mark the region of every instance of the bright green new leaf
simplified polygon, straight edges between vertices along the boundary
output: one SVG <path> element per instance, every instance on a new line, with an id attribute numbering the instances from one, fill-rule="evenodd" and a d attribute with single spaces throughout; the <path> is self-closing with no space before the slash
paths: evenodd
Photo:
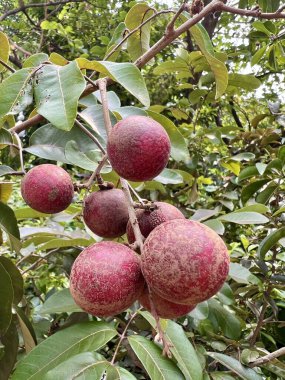
<path id="1" fill-rule="evenodd" d="M 95 351 L 102 347 L 117 334 L 117 333 L 113 326 L 104 322 L 92 321 L 94 322 L 86 322 L 77 324 L 60 331 L 46 339 L 37 346 L 25 357 L 18 364 L 10 380 L 42 380 L 44 374 L 69 358 L 74 355 L 85 352 L 91 351 Z"/>
<path id="2" fill-rule="evenodd" d="M 127 48 L 133 62 L 137 59 L 147 51 L 149 50 L 151 24 L 151 20 L 142 27 L 130 36 L 127 41 Z M 135 29 L 144 22 L 148 19 L 154 14 L 154 10 L 148 4 L 144 3 L 140 3 L 134 5 L 129 11 L 126 16 L 125 21 L 126 26 L 130 32 Z"/>
<path id="3" fill-rule="evenodd" d="M 216 83 L 216 99 L 220 98 L 225 92 L 227 88 L 228 84 L 228 72 L 225 64 L 214 56 L 214 51 L 212 43 L 208 34 L 204 27 L 200 24 L 197 24 L 189 29 L 196 43 L 199 47 L 201 51 L 204 55 L 214 74 Z"/>
<path id="4" fill-rule="evenodd" d="M 229 170 L 237 176 L 239 175 L 240 171 L 240 163 L 232 160 L 228 160 L 227 162 L 221 162 L 221 166 Z"/>
<path id="5" fill-rule="evenodd" d="M 35 79 L 34 79 L 36 107 L 39 114 L 43 116 L 59 129 L 68 131 L 72 129 L 76 117 L 78 102 L 79 98 L 85 87 L 85 80 L 76 62 L 72 62 L 65 66 L 46 65 L 36 72 Z"/>
<path id="6" fill-rule="evenodd" d="M 163 356 L 162 355 L 162 351 L 159 347 L 149 340 L 142 336 L 137 335 L 133 335 L 128 338 L 128 340 L 131 346 L 136 355 L 146 370 L 151 379 L 152 380 L 185 380 L 184 376 L 180 371 L 178 367 L 169 359 Z"/>
<path id="7" fill-rule="evenodd" d="M 0 119 L 7 114 L 16 114 L 23 110 L 32 103 L 32 88 L 30 84 L 31 76 L 31 68 L 25 68 L 15 72 L 3 81 L 0 85 Z"/>
<path id="8" fill-rule="evenodd" d="M 6 35 L 2 32 L 0 32 L 0 58 L 4 63 L 8 63 L 9 59 L 10 48 L 9 41 Z M 4 66 L 0 64 L 0 72 L 7 70 Z"/>

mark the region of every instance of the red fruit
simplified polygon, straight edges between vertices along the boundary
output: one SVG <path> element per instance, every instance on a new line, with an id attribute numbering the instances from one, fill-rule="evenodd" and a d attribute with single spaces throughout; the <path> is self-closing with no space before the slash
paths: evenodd
<path id="1" fill-rule="evenodd" d="M 177 304 L 162 298 L 153 292 L 152 293 L 152 300 L 157 313 L 159 317 L 167 319 L 172 319 L 181 317 L 187 314 L 193 310 L 197 305 L 187 305 Z M 142 306 L 150 312 L 151 312 L 151 305 L 149 297 L 149 293 L 146 286 L 144 291 L 138 299 Z"/>
<path id="2" fill-rule="evenodd" d="M 157 176 L 166 166 L 170 155 L 170 141 L 168 136 L 164 129 L 159 123 L 148 117 L 142 116 L 130 116 L 120 121 L 113 127 L 108 140 L 107 149 L 109 159 L 114 170 L 122 177 L 128 180 L 135 181 L 143 181 L 150 180 Z"/>
<path id="3" fill-rule="evenodd" d="M 60 212 L 64 210 L 71 204 L 74 193 L 74 189 L 72 181 L 68 173 L 60 167 L 50 164 L 42 164 L 31 169 L 24 177 L 21 184 L 21 190 L 22 196 L 27 204 L 33 209 L 45 213 L 51 213 L 51 214 Z"/>
<path id="4" fill-rule="evenodd" d="M 145 283 L 140 268 L 140 258 L 129 248 L 120 243 L 110 242 L 100 242 L 92 245 L 82 251 L 75 261 L 72 267 L 70 279 L 70 291 L 76 303 L 85 311 L 93 315 L 101 317 L 111 316 L 119 313 L 129 308 L 140 295 L 143 289 Z"/>
<path id="5" fill-rule="evenodd" d="M 141 258 L 142 262 L 142 270 L 145 278 L 149 286 L 160 296 L 170 301 L 183 304 L 196 304 L 205 300 L 216 294 L 223 284 L 228 274 L 230 261 L 226 246 L 221 238 L 212 230 L 208 227 L 198 222 L 184 219 L 176 219 L 164 223 L 160 225 L 153 230 L 145 241 Z"/>
<path id="6" fill-rule="evenodd" d="M 147 238 L 151 231 L 156 227 L 166 221 L 174 219 L 185 219 L 184 215 L 175 207 L 173 205 L 163 202 L 154 202 L 154 205 L 158 207 L 152 211 L 140 209 L 136 210 L 136 215 L 142 235 Z M 129 243 L 134 243 L 135 239 L 134 233 L 131 225 L 130 220 L 127 225 L 127 235 Z"/>
<path id="7" fill-rule="evenodd" d="M 90 194 L 84 201 L 83 213 L 83 217 L 86 224 L 96 235 L 107 238 L 119 237 L 125 233 L 128 220 L 128 209 L 126 200 L 122 190 L 118 189 L 111 189 L 107 190 L 102 190 Z"/>

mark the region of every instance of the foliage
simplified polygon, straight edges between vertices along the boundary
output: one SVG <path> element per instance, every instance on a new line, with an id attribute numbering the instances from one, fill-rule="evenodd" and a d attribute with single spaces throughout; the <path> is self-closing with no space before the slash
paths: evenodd
<path id="1" fill-rule="evenodd" d="M 284 26 L 281 20 L 258 19 L 224 12 L 207 17 L 160 51 L 140 70 L 138 60 L 162 37 L 173 12 L 159 2 L 125 2 L 94 0 L 28 8 L 7 14 L 18 7 L 18 2 L 10 0 L 1 4 L 0 60 L 0 151 L 0 379 L 25 379 L 166 379 L 285 379 L 285 364 L 281 357 L 253 368 L 251 363 L 285 345 L 284 238 L 284 169 L 285 163 L 284 132 L 285 123 L 284 92 Z M 106 135 L 101 95 L 93 81 L 108 76 L 108 105 L 112 124 L 130 115 L 149 115 L 164 127 L 171 140 L 171 157 L 167 168 L 152 181 L 131 184 L 141 198 L 169 202 L 179 208 L 186 217 L 206 224 L 224 238 L 231 256 L 231 266 L 228 281 L 215 297 L 200 304 L 188 315 L 175 321 L 161 320 L 162 327 L 171 345 L 172 358 L 163 357 L 153 316 L 135 304 L 129 311 L 103 321 L 84 313 L 74 302 L 69 293 L 69 274 L 73 262 L 82 249 L 100 239 L 87 229 L 82 220 L 82 202 L 87 192 L 79 187 L 99 165 L 106 145 Z M 24 171 L 44 162 L 58 163 L 71 174 L 78 189 L 73 203 L 63 212 L 53 215 L 42 214 L 26 206 L 20 196 L 20 178 Z M 258 1 L 262 12 L 275 12 L 282 4 L 278 1 Z M 118 176 L 107 163 L 101 173 L 104 180 L 117 184 Z M 251 9 L 256 1 L 228 2 L 241 10 Z M 122 43 L 122 39 L 150 17 L 155 16 L 155 9 L 160 13 Z M 176 20 L 177 27 L 192 17 L 186 8 Z M 35 118 L 37 122 L 19 131 L 19 125 Z M 126 242 L 126 236 L 115 240 Z"/>

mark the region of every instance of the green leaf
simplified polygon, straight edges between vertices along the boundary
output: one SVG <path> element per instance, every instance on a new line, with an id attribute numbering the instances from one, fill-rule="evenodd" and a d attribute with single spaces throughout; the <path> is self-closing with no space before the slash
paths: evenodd
<path id="1" fill-rule="evenodd" d="M 174 169 L 169 169 L 165 168 L 156 178 L 155 176 L 154 180 L 159 182 L 163 184 L 178 184 L 183 183 L 183 177 Z"/>
<path id="2" fill-rule="evenodd" d="M 33 208 L 28 207 L 24 207 L 15 210 L 15 216 L 17 219 L 18 220 L 30 218 L 39 218 L 43 217 L 45 218 L 49 216 L 49 214 L 42 213 L 32 209 Z"/>
<path id="3" fill-rule="evenodd" d="M 117 82 L 140 101 L 142 104 L 148 108 L 150 104 L 150 100 L 148 92 L 142 75 L 139 69 L 132 63 L 124 62 L 126 63 L 118 63 L 106 61 L 89 61 L 83 58 L 79 58 L 77 61 L 81 68 L 88 68 L 99 72 L 107 76 L 110 76 L 113 80 Z"/>
<path id="4" fill-rule="evenodd" d="M 209 302 L 205 301 L 198 304 L 197 304 L 196 308 L 189 313 L 190 316 L 195 319 L 200 320 L 204 320 L 208 318 L 209 314 L 209 308 L 208 303 Z"/>
<path id="5" fill-rule="evenodd" d="M 217 234 L 222 235 L 224 234 L 225 230 L 225 228 L 223 224 L 220 220 L 216 219 L 211 219 L 204 222 L 202 223 L 206 225 L 216 232 Z"/>
<path id="6" fill-rule="evenodd" d="M 253 27 L 257 30 L 264 33 L 265 33 L 269 38 L 272 34 L 269 29 L 268 30 L 264 22 L 257 20 L 252 23 L 252 27 Z"/>
<path id="7" fill-rule="evenodd" d="M 116 330 L 109 324 L 102 322 L 92 321 L 94 322 L 86 322 L 77 324 L 56 333 L 45 340 L 37 346 L 25 357 L 18 364 L 14 373 L 11 378 L 11 380 L 41 380 L 44 374 L 69 358 L 74 355 L 89 351 L 95 351 L 102 347 L 117 334 Z"/>
<path id="8" fill-rule="evenodd" d="M 264 46 L 258 50 L 256 52 L 253 56 L 251 60 L 251 66 L 253 66 L 258 63 L 259 63 L 259 62 L 266 52 L 267 48 L 267 45 Z"/>
<path id="9" fill-rule="evenodd" d="M 262 214 L 270 212 L 270 211 L 269 207 L 262 204 L 256 203 L 236 210 L 234 211 L 236 212 L 246 212 L 250 211 L 257 212 Z"/>
<path id="10" fill-rule="evenodd" d="M 39 312 L 41 314 L 46 314 L 63 313 L 80 312 L 83 310 L 78 306 L 77 306 L 75 302 L 70 293 L 70 289 L 63 289 L 55 293 L 48 298 L 47 299 L 42 306 Z"/>
<path id="11" fill-rule="evenodd" d="M 248 269 L 237 263 L 230 263 L 230 267 L 229 276 L 237 282 L 239 283 L 246 284 L 261 284 L 261 282 L 258 277 L 257 277 L 251 273 Z"/>
<path id="12" fill-rule="evenodd" d="M 67 239 L 63 238 L 58 238 L 50 240 L 40 246 L 39 245 L 39 250 L 41 250 L 41 251 L 50 249 L 68 247 L 76 247 L 74 246 L 86 247 L 90 245 L 94 242 L 92 239 L 80 238 Z"/>
<path id="13" fill-rule="evenodd" d="M 244 89 L 248 91 L 252 91 L 260 87 L 261 83 L 261 81 L 254 76 L 253 75 L 233 74 L 229 74 L 229 85 L 231 86 L 238 87 Z"/>
<path id="14" fill-rule="evenodd" d="M 243 204 L 246 204 L 247 201 L 261 188 L 267 183 L 271 180 L 269 179 L 263 179 L 251 183 L 248 185 L 242 188 L 241 196 L 241 200 Z"/>
<path id="15" fill-rule="evenodd" d="M 220 216 L 218 219 L 223 221 L 228 222 L 234 223 L 242 225 L 251 224 L 264 224 L 269 222 L 269 219 L 263 215 L 259 213 L 255 212 L 235 212 Z"/>
<path id="16" fill-rule="evenodd" d="M 186 76 L 190 75 L 190 68 L 186 61 L 182 59 L 178 57 L 174 60 L 170 60 L 159 63 L 159 65 L 154 68 L 153 73 L 155 75 L 161 75 L 166 74 L 179 72 L 180 73 L 185 73 Z"/>
<path id="17" fill-rule="evenodd" d="M 0 263 L 3 266 L 10 277 L 13 289 L 13 304 L 16 305 L 22 300 L 24 290 L 23 287 L 23 279 L 21 274 L 19 270 L 14 264 L 11 260 L 3 256 L 0 256 Z"/>
<path id="18" fill-rule="evenodd" d="M 15 363 L 17 358 L 19 341 L 19 336 L 16 321 L 15 323 L 16 318 L 12 318 L 10 325 L 4 336 L 1 336 L 1 342 L 0 347 L 2 343 L 4 347 L 4 356 L 0 357 L 0 379 L 4 380 L 9 379 Z"/>
<path id="19" fill-rule="evenodd" d="M 279 185 L 273 182 L 269 184 L 263 191 L 259 193 L 256 199 L 256 201 L 262 203 L 266 204 L 271 198 L 272 196 L 279 187 Z"/>
<path id="20" fill-rule="evenodd" d="M 171 143 L 171 157 L 176 161 L 188 162 L 190 159 L 189 153 L 186 141 L 185 139 L 173 122 L 165 116 L 155 112 L 148 111 L 149 116 L 151 117 L 162 125 L 166 131 L 170 139 Z"/>
<path id="21" fill-rule="evenodd" d="M 15 170 L 10 167 L 5 165 L 1 165 L 0 168 L 0 176 L 10 175 L 15 173 Z"/>
<path id="22" fill-rule="evenodd" d="M 199 47 L 201 51 L 204 55 L 212 70 L 214 74 L 216 83 L 216 99 L 220 98 L 225 92 L 227 88 L 228 84 L 228 72 L 225 64 L 214 56 L 214 50 L 209 36 L 207 32 L 201 24 L 197 24 L 189 29 L 196 43 Z"/>
<path id="23" fill-rule="evenodd" d="M 34 83 L 35 88 L 34 88 L 37 112 L 51 122 L 56 127 L 62 130 L 69 131 L 73 126 L 77 111 L 78 100 L 85 87 L 85 81 L 81 72 L 76 62 L 72 62 L 65 66 L 46 65 L 36 72 Z"/>
<path id="24" fill-rule="evenodd" d="M 86 170 L 93 171 L 97 168 L 99 162 L 102 156 L 101 152 L 97 150 L 89 153 L 88 155 L 85 153 L 81 152 L 76 142 L 77 141 L 71 140 L 66 144 L 65 151 L 65 156 L 68 161 L 69 162 L 78 167 L 82 168 Z M 89 157 L 93 152 L 93 159 L 89 158 Z"/>
<path id="25" fill-rule="evenodd" d="M 44 375 L 43 380 L 67 380 L 80 379 L 82 378 L 87 379 L 85 373 L 95 369 L 98 372 L 93 372 L 93 379 L 100 379 L 106 368 L 109 363 L 105 361 L 104 357 L 98 353 L 92 352 L 84 352 L 79 354 L 72 356 L 54 368 L 49 371 Z M 104 367 L 101 365 L 104 361 Z"/>
<path id="26" fill-rule="evenodd" d="M 33 67 L 37 67 L 44 62 L 48 61 L 49 59 L 48 55 L 45 53 L 36 53 L 38 54 L 34 54 L 28 58 L 24 61 L 23 66 L 24 68 Z"/>
<path id="27" fill-rule="evenodd" d="M 142 27 L 129 37 L 127 41 L 127 49 L 129 53 L 133 62 L 137 59 L 147 51 L 149 50 L 151 23 L 152 22 L 148 22 Z M 154 9 L 147 4 L 143 3 L 139 3 L 134 5 L 129 11 L 126 16 L 125 21 L 126 26 L 130 32 L 136 28 L 149 18 L 154 14 Z"/>
<path id="28" fill-rule="evenodd" d="M 32 325 L 25 313 L 24 313 L 20 307 L 15 307 L 15 311 L 16 310 L 20 328 L 21 329 L 22 335 L 24 342 L 26 353 L 30 352 L 35 346 L 36 346 L 37 342 L 36 336 Z"/>
<path id="29" fill-rule="evenodd" d="M 67 143 L 71 140 L 76 141 L 80 149 L 83 153 L 92 150 L 97 149 L 97 145 L 95 145 L 94 141 L 80 130 L 77 126 L 74 126 L 71 131 L 63 131 L 56 128 L 50 124 L 44 126 L 37 129 L 32 135 L 30 139 L 30 145 L 25 151 L 45 159 L 63 162 L 64 163 L 70 163 L 65 156 L 65 148 Z M 90 132 L 96 136 L 94 131 L 90 130 Z"/>
<path id="30" fill-rule="evenodd" d="M 0 227 L 7 233 L 12 249 L 16 251 L 18 253 L 21 247 L 20 239 L 20 235 L 15 215 L 12 209 L 4 203 L 0 202 Z"/>
<path id="31" fill-rule="evenodd" d="M 218 297 L 221 302 L 225 305 L 232 305 L 235 301 L 233 292 L 231 288 L 228 284 L 229 283 L 224 283 L 224 284 L 220 290 L 217 294 Z"/>
<path id="32" fill-rule="evenodd" d="M 183 375 L 175 364 L 169 359 L 163 356 L 160 348 L 152 342 L 142 336 L 137 335 L 133 335 L 128 338 L 130 344 L 136 355 L 141 362 L 151 379 L 152 380 L 185 380 Z"/>
<path id="33" fill-rule="evenodd" d="M 259 174 L 258 170 L 257 170 L 256 166 L 251 166 L 244 168 L 240 173 L 238 178 L 238 182 L 240 182 L 246 179 L 250 178 Z"/>
<path id="34" fill-rule="evenodd" d="M 9 274 L 0 261 L 0 336 L 4 335 L 8 329 L 10 325 L 12 317 L 12 306 L 14 295 L 12 282 L 11 278 Z"/>
<path id="35" fill-rule="evenodd" d="M 31 76 L 31 68 L 25 68 L 15 72 L 3 81 L 0 85 L 0 118 L 8 114 L 17 114 L 21 110 L 25 108 L 32 103 L 32 97 L 31 93 L 32 89 L 29 83 Z"/>
<path id="36" fill-rule="evenodd" d="M 9 59 L 10 48 L 9 41 L 6 35 L 2 32 L 0 32 L 0 58 L 4 63 L 8 63 Z M 0 64 L 0 72 L 7 70 L 4 66 Z"/>
<path id="37" fill-rule="evenodd" d="M 112 37 L 108 45 L 107 49 L 104 59 L 105 61 L 107 56 L 111 51 L 111 50 L 121 42 L 124 37 L 124 35 L 126 31 L 126 27 L 125 23 L 122 22 L 118 24 L 118 25 L 113 33 Z M 120 47 L 116 49 L 108 59 L 110 61 L 116 61 L 117 58 L 122 48 L 122 44 Z"/>
<path id="38" fill-rule="evenodd" d="M 285 237 L 285 227 L 283 227 L 279 229 L 272 232 L 264 239 L 262 241 L 259 245 L 258 248 L 257 253 L 258 257 L 262 260 L 264 260 L 266 253 L 281 239 Z"/>
<path id="39" fill-rule="evenodd" d="M 253 370 L 254 369 L 247 368 L 244 366 L 237 360 L 229 356 L 223 354 L 212 352 L 207 352 L 207 355 L 211 357 L 215 360 L 219 362 L 224 366 L 228 368 L 242 379 L 247 380 L 261 380 L 264 379 Z"/>
<path id="40" fill-rule="evenodd" d="M 209 311 L 209 318 L 213 325 L 218 327 L 222 331 L 223 335 L 231 339 L 238 340 L 241 335 L 241 322 L 234 314 L 230 312 L 222 306 L 217 300 L 213 299 L 208 299 Z"/>
<path id="41" fill-rule="evenodd" d="M 181 326 L 174 322 L 169 320 L 165 331 L 167 338 L 172 345 L 171 352 L 177 361 L 179 367 L 184 375 L 186 379 L 193 380 L 202 380 L 202 369 L 199 360 L 195 351 L 192 345 L 185 334 Z"/>

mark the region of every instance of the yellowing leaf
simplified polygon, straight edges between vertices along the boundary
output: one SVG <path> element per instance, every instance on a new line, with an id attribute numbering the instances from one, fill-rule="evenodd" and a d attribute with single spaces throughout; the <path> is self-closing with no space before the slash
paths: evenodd
<path id="1" fill-rule="evenodd" d="M 240 171 L 240 163 L 235 161 L 230 160 L 230 161 L 225 162 L 221 162 L 221 166 L 229 170 L 237 176 L 239 175 Z"/>
<path id="2" fill-rule="evenodd" d="M 9 59 L 10 47 L 8 39 L 6 35 L 2 32 L 0 32 L 0 58 L 3 62 L 7 63 Z M 0 63 L 0 72 L 4 71 L 6 68 L 2 65 Z"/>
<path id="3" fill-rule="evenodd" d="M 6 204 L 9 199 L 12 192 L 12 187 L 13 183 L 11 182 L 0 182 L 0 201 Z"/>

